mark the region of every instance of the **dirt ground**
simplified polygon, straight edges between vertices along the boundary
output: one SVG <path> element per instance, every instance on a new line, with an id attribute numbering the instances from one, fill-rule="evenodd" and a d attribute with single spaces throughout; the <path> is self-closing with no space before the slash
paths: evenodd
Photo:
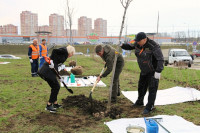
<path id="1" fill-rule="evenodd" d="M 62 131 L 66 133 L 70 133 L 75 131 L 78 132 L 82 130 L 82 128 L 91 127 L 96 128 L 96 127 L 99 123 L 100 122 L 105 121 L 103 122 L 109 121 L 113 119 L 124 118 L 124 117 L 129 118 L 135 118 L 142 117 L 142 114 L 144 107 L 133 107 L 131 102 L 125 98 L 118 98 L 116 104 L 112 104 L 111 109 L 111 110 L 107 112 L 106 105 L 107 107 L 107 101 L 98 101 L 94 99 L 93 100 L 93 108 L 91 108 L 91 103 L 89 98 L 84 95 L 77 95 L 73 96 L 69 96 L 64 99 L 62 99 L 62 103 L 64 111 L 63 113 L 56 113 L 42 112 L 37 115 L 36 115 L 34 119 L 30 116 L 25 115 L 26 121 L 32 125 L 39 125 L 45 127 L 46 125 L 55 127 L 59 127 Z M 12 128 L 16 127 L 15 126 L 15 120 L 16 116 L 14 117 L 9 119 L 9 123 L 11 123 L 6 126 L 6 132 L 12 131 Z M 149 116 L 153 116 L 151 115 L 147 115 L 147 117 Z M 110 119 L 105 119 L 105 118 L 109 118 Z"/>
<path id="2" fill-rule="evenodd" d="M 77 131 L 82 128 L 84 128 L 88 126 L 92 127 L 93 126 L 99 121 L 107 117 L 111 118 L 112 119 L 121 118 L 125 116 L 128 118 L 136 118 L 141 117 L 141 114 L 144 108 L 145 107 L 139 107 L 135 108 L 131 105 L 133 104 L 127 100 L 128 99 L 122 98 L 117 100 L 117 104 L 112 105 L 110 112 L 106 112 L 106 109 L 107 101 L 98 101 L 94 99 L 93 100 L 93 108 L 91 108 L 91 104 L 89 98 L 83 95 L 77 95 L 75 96 L 69 96 L 65 99 L 63 99 L 62 98 L 64 111 L 66 112 L 64 116 L 64 114 L 52 114 L 47 112 L 43 112 L 36 116 L 36 120 L 35 118 L 31 123 L 42 125 L 49 125 L 56 126 L 60 127 L 63 131 L 70 132 L 75 130 L 73 129 L 77 129 Z M 73 116 L 67 115 L 69 112 L 73 114 Z"/>

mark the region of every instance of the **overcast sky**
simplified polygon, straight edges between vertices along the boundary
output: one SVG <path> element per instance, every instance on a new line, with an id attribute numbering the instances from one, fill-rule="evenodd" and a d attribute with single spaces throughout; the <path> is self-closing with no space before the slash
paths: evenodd
<path id="1" fill-rule="evenodd" d="M 183 30 L 200 30 L 200 15 L 199 17 L 200 9 L 200 0 L 133 0 L 133 1 L 128 9 L 127 15 L 126 17 L 127 33 L 130 34 L 136 33 L 141 31 L 148 32 L 156 32 L 157 19 L 158 15 L 158 10 L 160 15 L 159 28 L 159 32 L 173 32 Z M 0 25 L 11 24 L 15 25 L 20 26 L 20 12 L 27 10 L 38 14 L 38 21 L 39 25 L 49 25 L 49 15 L 53 13 L 64 15 L 65 5 L 65 0 L 0 0 Z M 71 7 L 75 9 L 73 23 L 73 28 L 76 29 L 77 27 L 77 19 L 81 16 L 85 16 L 92 18 L 93 22 L 96 18 L 102 18 L 107 20 L 108 24 L 108 35 L 118 35 L 120 30 L 121 23 L 124 10 L 121 5 L 120 0 L 69 0 L 71 3 Z"/>

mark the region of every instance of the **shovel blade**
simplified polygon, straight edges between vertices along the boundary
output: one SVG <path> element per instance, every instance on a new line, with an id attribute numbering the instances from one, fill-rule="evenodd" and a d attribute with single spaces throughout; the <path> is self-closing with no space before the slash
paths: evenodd
<path id="1" fill-rule="evenodd" d="M 63 83 L 65 88 L 72 94 L 73 94 L 73 91 L 67 87 L 65 83 L 63 82 L 61 83 Z"/>
<path id="2" fill-rule="evenodd" d="M 89 99 L 92 100 L 92 92 L 90 92 Z"/>
<path id="3" fill-rule="evenodd" d="M 70 89 L 67 89 L 72 95 L 73 93 L 74 92 Z"/>

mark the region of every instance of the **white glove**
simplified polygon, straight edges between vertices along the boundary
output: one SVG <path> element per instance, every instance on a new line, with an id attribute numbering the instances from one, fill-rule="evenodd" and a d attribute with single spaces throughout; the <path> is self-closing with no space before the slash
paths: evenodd
<path id="1" fill-rule="evenodd" d="M 54 65 L 53 60 L 50 60 L 51 65 L 50 63 L 49 68 L 53 69 L 54 67 Z"/>
<path id="2" fill-rule="evenodd" d="M 30 59 L 30 63 L 33 63 L 33 61 L 34 60 Z"/>
<path id="3" fill-rule="evenodd" d="M 59 79 L 61 83 L 65 81 L 64 80 L 62 77 Z"/>
<path id="4" fill-rule="evenodd" d="M 155 78 L 156 79 L 160 79 L 161 75 L 161 73 L 155 72 L 154 76 Z"/>

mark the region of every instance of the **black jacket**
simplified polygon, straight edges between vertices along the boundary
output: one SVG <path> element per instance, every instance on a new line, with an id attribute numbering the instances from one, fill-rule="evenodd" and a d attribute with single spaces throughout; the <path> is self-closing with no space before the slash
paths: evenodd
<path id="1" fill-rule="evenodd" d="M 63 48 L 55 49 L 53 50 L 51 55 L 50 57 L 51 61 L 52 59 L 54 63 L 54 67 L 58 72 L 58 66 L 62 65 L 66 60 L 68 57 L 68 53 L 66 47 L 61 47 Z M 54 71 L 54 69 L 53 71 L 50 67 L 49 69 L 49 65 L 46 61 L 43 66 L 39 69 L 38 74 L 39 76 L 45 80 L 49 80 L 53 81 L 56 80 L 56 75 Z"/>
<path id="2" fill-rule="evenodd" d="M 136 42 L 133 44 L 125 43 L 120 47 L 123 49 L 127 50 L 131 50 L 135 49 L 135 54 L 137 58 L 137 61 L 141 70 L 142 75 L 143 74 L 147 74 L 155 71 L 161 73 L 164 67 L 163 68 L 164 58 L 162 52 L 159 45 L 154 41 L 148 38 L 147 37 L 147 41 L 141 48 Z"/>

